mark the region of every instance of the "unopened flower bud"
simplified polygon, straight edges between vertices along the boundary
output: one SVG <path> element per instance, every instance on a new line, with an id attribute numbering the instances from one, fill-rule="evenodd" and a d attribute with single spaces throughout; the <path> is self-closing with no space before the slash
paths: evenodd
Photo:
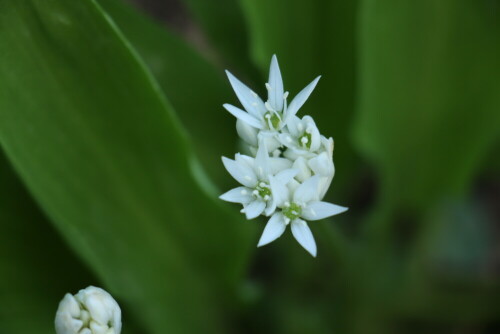
<path id="1" fill-rule="evenodd" d="M 60 303 L 55 318 L 55 326 L 57 334 L 120 334 L 121 330 L 121 311 L 119 306 L 110 294 L 100 288 L 90 286 L 85 289 L 81 290 L 74 296 L 68 293 L 64 297 Z"/>

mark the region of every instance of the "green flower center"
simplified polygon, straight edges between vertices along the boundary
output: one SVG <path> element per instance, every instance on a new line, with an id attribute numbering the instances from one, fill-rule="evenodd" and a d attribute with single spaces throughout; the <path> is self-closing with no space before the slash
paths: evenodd
<path id="1" fill-rule="evenodd" d="M 254 195 L 263 199 L 266 200 L 272 195 L 271 190 L 268 184 L 264 182 L 260 182 L 257 186 L 254 191 Z"/>
<path id="2" fill-rule="evenodd" d="M 274 113 L 268 112 L 265 114 L 264 115 L 265 119 L 268 121 L 268 125 L 272 131 L 278 129 L 281 121 L 281 119 L 277 113 L 273 112 Z"/>
<path id="3" fill-rule="evenodd" d="M 295 203 L 291 203 L 290 205 L 285 207 L 282 211 L 283 215 L 291 220 L 293 220 L 299 217 L 302 211 L 302 207 Z"/>
<path id="4" fill-rule="evenodd" d="M 299 147 L 300 146 L 309 149 L 310 149 L 312 140 L 312 135 L 309 133 L 305 132 L 303 135 L 298 138 Z"/>

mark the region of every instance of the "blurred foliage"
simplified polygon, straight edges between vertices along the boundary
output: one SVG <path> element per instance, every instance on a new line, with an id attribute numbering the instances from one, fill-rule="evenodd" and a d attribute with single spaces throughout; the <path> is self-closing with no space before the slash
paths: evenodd
<path id="1" fill-rule="evenodd" d="M 99 2 L 118 25 L 140 55 L 176 110 L 176 114 L 180 119 L 194 142 L 194 147 L 205 168 L 213 180 L 220 186 L 228 187 L 227 173 L 220 166 L 220 154 L 229 155 L 234 152 L 234 142 L 238 139 L 235 131 L 218 131 L 222 128 L 228 129 L 234 126 L 233 120 L 219 110 L 222 104 L 232 91 L 221 71 L 202 57 L 183 41 L 131 7 L 126 5 L 120 0 L 103 0 Z"/>
<path id="2" fill-rule="evenodd" d="M 356 138 L 364 152 L 373 160 L 381 177 L 382 200 L 390 202 L 393 207 L 421 212 L 442 196 L 463 195 L 469 188 L 474 174 L 495 142 L 499 139 L 500 117 L 498 110 L 500 103 L 500 26 L 493 7 L 495 3 L 486 1 L 435 1 L 429 0 L 409 4 L 397 1 L 366 1 L 361 13 L 361 44 L 360 70 L 363 76 L 360 86 L 360 105 L 356 131 Z"/>
<path id="3" fill-rule="evenodd" d="M 263 74 L 267 72 L 272 53 L 278 55 L 286 90 L 293 96 L 318 75 L 323 75 L 317 88 L 301 110 L 302 115 L 309 114 L 315 119 L 321 132 L 333 137 L 335 141 L 335 151 L 334 155 L 337 173 L 342 176 L 335 179 L 330 192 L 336 195 L 351 195 L 362 167 L 350 140 L 350 120 L 354 114 L 355 102 L 356 71 L 355 66 L 357 0 L 343 1 L 320 0 L 314 1 L 287 0 L 242 0 L 251 35 L 251 50 L 253 58 Z"/>
<path id="4" fill-rule="evenodd" d="M 97 284 L 89 272 L 62 241 L 52 228 L 17 178 L 0 151 L 0 223 L 0 284 L 1 288 L 0 293 L 0 333 L 36 333 L 45 334 L 54 333 L 54 327 L 53 322 L 56 308 L 62 296 L 69 291 L 76 291 L 88 285 Z"/>
<path id="5" fill-rule="evenodd" d="M 120 0 L 0 0 L 0 129 L 0 144 L 6 155 L 0 162 L 0 284 L 10 289 L 0 290 L 0 333 L 50 333 L 57 302 L 67 292 L 74 292 L 91 284 L 100 284 L 118 298 L 125 311 L 125 333 L 360 333 L 498 333 L 500 318 L 499 200 L 500 94 L 500 4 L 494 0 L 427 0 L 415 2 L 391 0 L 328 1 L 264 0 L 215 1 L 183 0 L 210 46 L 202 56 L 187 42 Z M 319 257 L 313 261 L 287 234 L 279 242 L 253 252 L 260 223 L 243 221 L 235 209 L 219 202 L 215 196 L 230 183 L 219 160 L 221 155 L 230 155 L 238 145 L 233 120 L 220 106 L 234 98 L 221 70 L 225 65 L 261 94 L 265 85 L 254 86 L 266 76 L 269 58 L 277 53 L 287 89 L 293 95 L 319 73 L 324 77 L 301 113 L 314 116 L 323 134 L 334 136 L 337 174 L 330 194 L 335 202 L 352 207 L 346 215 L 311 226 L 318 240 Z"/>

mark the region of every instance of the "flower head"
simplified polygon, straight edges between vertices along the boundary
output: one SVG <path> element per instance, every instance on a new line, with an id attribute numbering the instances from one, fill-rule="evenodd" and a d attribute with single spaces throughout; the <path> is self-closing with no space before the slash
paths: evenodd
<path id="1" fill-rule="evenodd" d="M 121 311 L 119 306 L 109 293 L 100 288 L 90 286 L 85 289 L 81 290 L 74 296 L 68 293 L 64 297 L 60 303 L 55 318 L 55 326 L 57 334 L 119 334 L 121 331 Z"/>
<path id="2" fill-rule="evenodd" d="M 237 117 L 236 129 L 239 135 L 248 146 L 248 151 L 252 156 L 237 154 L 234 160 L 223 157 L 223 163 L 228 171 L 242 186 L 232 189 L 219 197 L 224 200 L 241 204 L 247 219 L 253 219 L 260 215 L 271 216 L 257 245 L 263 246 L 279 238 L 290 224 L 293 236 L 311 255 L 316 256 L 316 243 L 307 222 L 319 220 L 344 212 L 347 208 L 322 201 L 332 181 L 335 171 L 333 160 L 333 139 L 323 137 L 311 116 L 299 118 L 296 114 L 306 101 L 318 82 L 319 76 L 301 91 L 291 102 L 287 104 L 288 93 L 284 91 L 282 78 L 276 56 L 272 56 L 267 86 L 268 97 L 266 102 L 231 74 L 227 72 L 229 80 L 245 111 L 228 104 L 223 105 L 230 113 Z"/>

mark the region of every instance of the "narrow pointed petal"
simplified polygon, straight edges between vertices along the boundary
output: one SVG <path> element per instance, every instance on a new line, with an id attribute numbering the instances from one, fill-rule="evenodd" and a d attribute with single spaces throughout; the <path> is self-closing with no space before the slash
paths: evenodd
<path id="1" fill-rule="evenodd" d="M 266 109 L 264 103 L 259 96 L 255 93 L 248 87 L 239 80 L 228 71 L 226 73 L 233 89 L 244 108 L 251 114 L 255 117 L 259 117 L 265 113 Z"/>
<path id="2" fill-rule="evenodd" d="M 245 214 L 247 219 L 250 220 L 255 218 L 259 216 L 264 210 L 266 206 L 266 203 L 260 200 L 253 200 L 255 201 L 249 203 L 244 209 Z"/>
<path id="3" fill-rule="evenodd" d="M 225 167 L 234 179 L 243 185 L 250 188 L 254 188 L 257 184 L 257 179 L 255 174 L 252 169 L 244 164 L 235 161 L 222 156 L 222 160 Z"/>
<path id="4" fill-rule="evenodd" d="M 319 201 L 311 202 L 302 210 L 301 217 L 307 220 L 312 221 L 323 219 L 328 217 L 342 213 L 348 210 L 348 208 L 337 205 L 331 203 Z"/>
<path id="5" fill-rule="evenodd" d="M 312 82 L 296 95 L 296 96 L 288 106 L 287 111 L 287 113 L 285 117 L 285 122 L 287 122 L 290 117 L 296 115 L 298 111 L 306 101 L 314 89 L 321 76 L 316 77 Z"/>
<path id="6" fill-rule="evenodd" d="M 286 226 L 283 215 L 280 213 L 275 213 L 270 219 L 266 225 L 262 235 L 258 243 L 258 247 L 260 247 L 270 243 L 280 237 L 284 233 Z"/>
<path id="7" fill-rule="evenodd" d="M 228 104 L 225 104 L 222 106 L 234 116 L 242 121 L 255 128 L 259 129 L 263 129 L 263 125 L 261 121 L 254 116 L 232 105 Z"/>
<path id="8" fill-rule="evenodd" d="M 316 200 L 319 196 L 319 177 L 316 175 L 307 180 L 298 187 L 295 191 L 293 198 L 294 202 L 299 203 L 307 203 L 311 201 Z"/>
<path id="9" fill-rule="evenodd" d="M 276 179 L 276 177 L 270 176 L 269 178 L 271 190 L 273 198 L 273 200 L 277 206 L 281 206 L 285 203 L 283 202 L 289 201 L 289 191 L 285 184 Z"/>
<path id="10" fill-rule="evenodd" d="M 316 257 L 317 249 L 315 241 L 311 231 L 306 222 L 300 219 L 295 219 L 291 224 L 292 233 L 295 238 L 303 248 L 307 250 L 313 257 Z"/>
<path id="11" fill-rule="evenodd" d="M 268 87 L 268 99 L 270 103 L 274 110 L 282 112 L 283 108 L 283 104 L 284 100 L 283 96 L 284 92 L 283 83 L 281 74 L 276 56 L 277 55 L 273 55 L 271 62 L 269 74 Z"/>
<path id="12" fill-rule="evenodd" d="M 259 180 L 264 180 L 268 179 L 269 171 L 269 155 L 268 153 L 267 146 L 263 143 L 259 146 L 255 160 L 255 166 L 254 168 L 256 172 L 257 176 Z"/>
<path id="13" fill-rule="evenodd" d="M 289 131 L 292 136 L 297 138 L 302 134 L 304 130 L 303 128 L 301 119 L 299 118 L 295 115 L 288 117 L 288 119 L 286 123 Z"/>
<path id="14" fill-rule="evenodd" d="M 253 168 L 254 164 L 254 158 L 250 156 L 243 154 L 237 153 L 236 155 L 235 153 L 235 158 L 234 160 L 239 163 L 249 167 L 249 168 Z"/>
<path id="15" fill-rule="evenodd" d="M 221 199 L 228 202 L 246 204 L 250 203 L 253 199 L 251 192 L 251 189 L 244 187 L 237 187 L 225 193 L 218 197 Z"/>

